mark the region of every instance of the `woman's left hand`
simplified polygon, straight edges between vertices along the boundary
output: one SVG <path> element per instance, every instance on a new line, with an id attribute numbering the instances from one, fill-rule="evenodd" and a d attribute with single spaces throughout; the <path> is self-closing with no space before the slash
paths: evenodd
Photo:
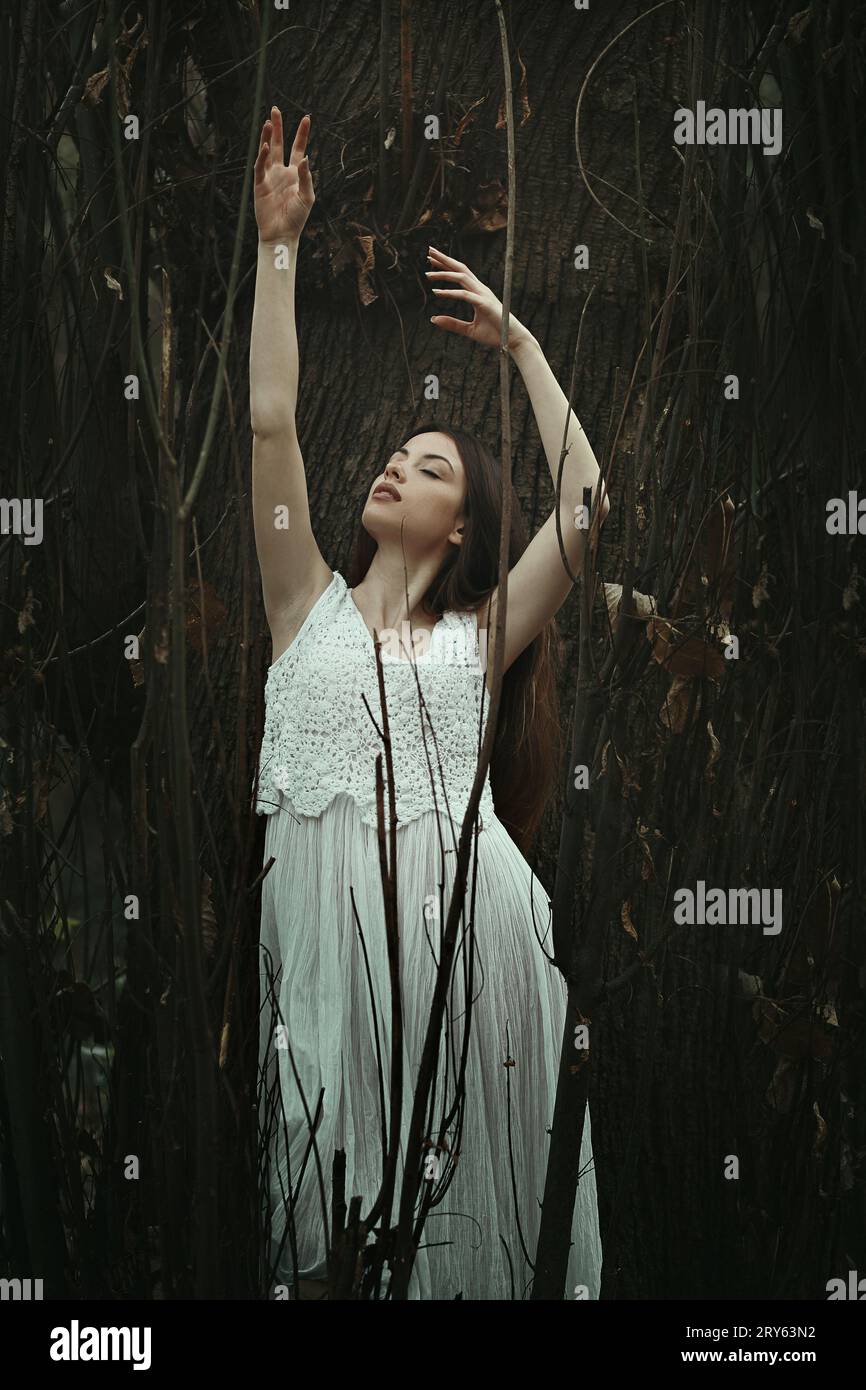
<path id="1" fill-rule="evenodd" d="M 474 316 L 471 321 L 440 315 L 430 319 L 436 326 L 469 338 L 485 346 L 496 348 L 500 347 L 502 320 L 502 305 L 490 289 L 481 282 L 465 265 L 430 246 L 428 256 L 435 268 L 426 271 L 428 279 L 443 278 L 456 281 L 461 288 L 447 288 L 433 287 L 433 292 L 441 297 L 461 298 L 473 306 Z M 510 313 L 508 347 L 512 351 L 522 342 L 530 340 L 533 335 Z"/>

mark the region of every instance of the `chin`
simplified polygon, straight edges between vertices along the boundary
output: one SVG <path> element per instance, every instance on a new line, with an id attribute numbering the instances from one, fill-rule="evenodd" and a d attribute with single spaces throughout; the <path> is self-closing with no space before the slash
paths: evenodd
<path id="1" fill-rule="evenodd" d="M 368 502 L 365 506 L 361 518 L 361 522 L 365 530 L 377 539 L 381 536 L 387 536 L 400 533 L 401 521 L 406 515 L 402 505 L 394 506 L 395 515 L 389 519 L 388 515 L 390 504 L 383 506 Z"/>
<path id="2" fill-rule="evenodd" d="M 388 528 L 382 526 L 382 522 L 380 517 L 376 517 L 374 509 L 367 505 L 364 509 L 361 516 L 361 524 L 364 530 L 374 539 L 378 541 L 383 534 L 388 535 Z"/>

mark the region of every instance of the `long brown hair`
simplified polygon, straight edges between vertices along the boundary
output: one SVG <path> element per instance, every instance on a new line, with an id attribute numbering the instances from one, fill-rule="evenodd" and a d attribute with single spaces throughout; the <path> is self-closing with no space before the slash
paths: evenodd
<path id="1" fill-rule="evenodd" d="M 560 642 L 553 618 L 510 666 L 504 677 L 489 776 L 496 814 L 523 853 L 530 850 L 557 774 L 561 752 L 561 735 L 556 677 Z M 463 463 L 466 477 L 463 544 L 451 547 L 422 602 L 429 617 L 438 619 L 448 610 L 467 611 L 481 608 L 497 585 L 501 503 L 500 467 L 487 447 L 475 436 L 434 419 L 409 431 L 401 443 L 423 432 L 441 432 L 452 439 Z M 350 588 L 362 583 L 378 546 L 361 523 L 349 569 Z M 508 562 L 510 571 L 529 543 L 513 487 Z M 488 659 L 492 667 L 493 640 L 490 633 Z"/>

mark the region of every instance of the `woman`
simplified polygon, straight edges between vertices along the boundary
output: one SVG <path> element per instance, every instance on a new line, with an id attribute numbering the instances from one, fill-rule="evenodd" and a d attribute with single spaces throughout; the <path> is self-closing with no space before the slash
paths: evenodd
<path id="1" fill-rule="evenodd" d="M 298 239 L 315 198 L 305 150 L 311 121 L 303 116 L 286 166 L 280 112 L 275 106 L 264 126 L 254 179 L 259 248 L 250 358 L 254 522 L 265 608 L 273 644 L 255 808 L 268 816 L 264 860 L 276 860 L 263 882 L 261 941 L 262 1018 L 261 1051 L 269 1098 L 282 1105 L 281 1123 L 269 1141 L 275 1279 L 313 1296 L 327 1287 L 321 1190 L 330 1220 L 331 1161 L 335 1147 L 346 1151 L 346 1200 L 361 1194 L 365 1216 L 381 1186 L 384 1118 L 388 1116 L 391 1000 L 378 839 L 375 762 L 382 753 L 381 712 L 374 640 L 379 636 L 395 782 L 398 923 L 404 1035 L 403 1114 L 397 1200 L 414 1089 L 455 873 L 456 850 L 489 703 L 485 633 L 495 633 L 501 493 L 496 462 L 473 436 L 434 421 L 404 436 L 370 482 L 350 586 L 322 557 L 311 529 L 304 470 L 295 424 L 299 363 L 293 305 Z M 423 1181 L 451 1180 L 427 1216 L 408 1291 L 413 1298 L 505 1299 L 526 1297 L 537 1238 L 566 996 L 563 978 L 550 963 L 550 902 L 523 855 L 543 809 L 555 763 L 550 644 L 552 618 L 572 588 L 560 555 L 554 514 L 526 546 L 514 506 L 509 571 L 503 690 L 492 773 L 485 778 L 443 1034 Z M 428 276 L 440 298 L 459 297 L 474 306 L 472 323 L 437 314 L 432 323 L 496 350 L 500 344 L 501 304 L 464 265 L 431 247 Z M 527 385 L 554 480 L 567 404 L 535 339 L 512 315 L 508 347 Z M 567 1286 L 597 1298 L 600 1255 L 589 1121 L 586 1117 Z M 587 489 L 599 485 L 598 466 L 573 413 L 561 490 L 563 544 L 573 572 L 580 566 L 585 534 L 574 521 Z M 463 1108 L 452 1106 L 470 1008 Z M 443 1151 L 432 1145 L 445 1114 L 451 1116 Z M 295 1235 L 287 1229 L 286 1204 L 292 1192 Z M 389 805 L 386 787 L 383 824 L 388 843 Z"/>

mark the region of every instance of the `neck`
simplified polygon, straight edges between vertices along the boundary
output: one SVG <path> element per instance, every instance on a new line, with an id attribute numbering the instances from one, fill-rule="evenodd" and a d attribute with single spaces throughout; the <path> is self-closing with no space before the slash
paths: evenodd
<path id="1" fill-rule="evenodd" d="M 380 545 L 363 580 L 352 592 L 361 600 L 368 623 L 379 629 L 398 629 L 401 621 L 426 616 L 419 607 L 423 598 L 441 567 L 443 554 L 419 557 L 387 550 Z M 406 600 L 408 590 L 408 609 Z"/>

